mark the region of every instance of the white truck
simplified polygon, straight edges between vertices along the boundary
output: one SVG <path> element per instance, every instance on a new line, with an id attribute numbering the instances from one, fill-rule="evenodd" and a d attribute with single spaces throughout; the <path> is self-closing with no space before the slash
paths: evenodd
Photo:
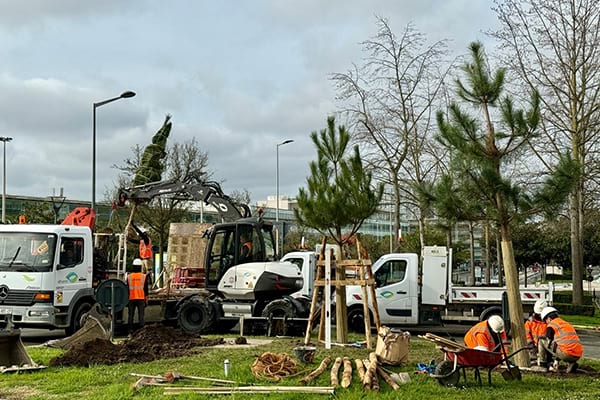
<path id="1" fill-rule="evenodd" d="M 506 287 L 474 286 L 460 286 L 452 283 L 451 254 L 445 247 L 427 246 L 423 249 L 422 266 L 416 253 L 393 253 L 382 256 L 371 266 L 376 286 L 376 296 L 381 324 L 390 325 L 438 325 L 444 322 L 469 322 L 482 320 L 493 314 L 502 314 L 502 297 Z M 362 292 L 359 286 L 346 286 L 348 317 L 348 323 L 351 329 L 358 331 L 364 330 L 364 318 Z M 281 260 L 293 262 L 301 268 L 305 282 L 313 282 L 316 268 L 316 256 L 314 252 L 293 252 L 285 255 Z M 520 287 L 521 298 L 525 309 L 530 309 L 537 299 L 544 299 L 552 303 L 553 287 L 550 283 L 547 287 Z M 313 288 L 306 284 L 300 293 L 310 297 Z M 372 314 L 372 302 L 370 304 Z"/>
<path id="2" fill-rule="evenodd" d="M 80 328 L 79 323 L 83 314 L 90 310 L 95 301 L 94 294 L 95 276 L 94 278 L 92 233 L 89 227 L 65 225 L 0 225 L 0 324 L 4 326 L 11 325 L 18 327 L 65 329 L 69 334 Z"/>

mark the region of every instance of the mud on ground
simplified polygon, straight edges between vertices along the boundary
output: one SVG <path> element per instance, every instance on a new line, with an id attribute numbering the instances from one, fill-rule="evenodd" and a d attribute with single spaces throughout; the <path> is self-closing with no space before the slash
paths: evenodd
<path id="1" fill-rule="evenodd" d="M 79 344 L 63 354 L 50 360 L 50 366 L 87 366 L 97 364 L 109 365 L 128 362 L 133 363 L 147 362 L 159 359 L 172 358 L 195 354 L 201 351 L 200 347 L 208 347 L 224 343 L 223 338 L 213 339 L 204 339 L 199 336 L 187 334 L 179 329 L 158 324 L 147 325 L 134 333 L 132 337 L 116 345 L 107 339 L 94 339 L 85 343 Z"/>

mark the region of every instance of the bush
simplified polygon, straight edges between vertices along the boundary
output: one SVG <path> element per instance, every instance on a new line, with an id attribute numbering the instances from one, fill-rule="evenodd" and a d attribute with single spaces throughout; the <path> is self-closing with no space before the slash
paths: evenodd
<path id="1" fill-rule="evenodd" d="M 572 291 L 563 291 L 557 292 L 555 291 L 553 295 L 553 300 L 555 304 L 564 304 L 568 305 L 572 303 Z M 585 293 L 583 297 L 583 304 L 589 306 L 593 305 L 593 298 L 591 294 Z"/>
<path id="2" fill-rule="evenodd" d="M 555 301 L 553 305 L 556 309 L 557 308 L 560 314 L 576 315 L 593 317 L 595 312 L 595 307 L 592 305 L 577 305 L 569 303 L 559 303 Z"/>

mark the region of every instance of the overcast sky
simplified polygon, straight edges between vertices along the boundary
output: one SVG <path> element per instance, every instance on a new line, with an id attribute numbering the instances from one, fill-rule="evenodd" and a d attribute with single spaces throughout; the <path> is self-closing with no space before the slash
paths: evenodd
<path id="1" fill-rule="evenodd" d="M 66 198 L 84 201 L 91 201 L 93 103 L 114 97 L 129 89 L 138 95 L 111 103 L 97 109 L 97 201 L 103 200 L 105 191 L 114 186 L 119 172 L 112 167 L 131 155 L 132 146 L 149 144 L 167 114 L 172 114 L 171 144 L 195 138 L 209 157 L 209 168 L 227 193 L 247 188 L 253 203 L 276 193 L 276 144 L 291 138 L 295 142 L 279 148 L 280 195 L 295 196 L 308 175 L 308 164 L 316 155 L 308 134 L 326 127 L 326 118 L 337 110 L 330 73 L 347 71 L 364 56 L 359 43 L 373 36 L 377 30 L 375 15 L 387 18 L 393 30 L 399 34 L 409 22 L 431 40 L 449 39 L 455 52 L 464 53 L 472 40 L 487 41 L 484 32 L 498 23 L 488 1 L 458 0 L 254 0 L 250 1 L 158 0 L 1 0 L 0 5 L 0 135 L 14 138 L 6 147 L 7 194 L 47 196 L 63 187 Z"/>

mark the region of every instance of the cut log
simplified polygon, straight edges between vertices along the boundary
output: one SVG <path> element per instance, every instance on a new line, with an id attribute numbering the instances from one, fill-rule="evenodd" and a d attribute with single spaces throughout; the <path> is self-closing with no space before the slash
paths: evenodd
<path id="1" fill-rule="evenodd" d="M 322 361 L 317 369 L 316 369 L 300 380 L 301 383 L 305 385 L 309 383 L 319 376 L 319 375 L 323 373 L 327 367 L 331 362 L 331 358 L 327 355 Z"/>
<path id="2" fill-rule="evenodd" d="M 377 369 L 377 373 L 391 386 L 393 390 L 398 390 L 400 387 L 390 376 L 387 372 L 385 372 L 382 368 L 378 366 Z"/>
<path id="3" fill-rule="evenodd" d="M 342 358 L 338 356 L 335 360 L 330 373 L 330 380 L 331 386 L 336 387 L 339 385 L 339 370 L 342 362 Z"/>
<path id="4" fill-rule="evenodd" d="M 351 384 L 352 378 L 352 364 L 349 358 L 344 356 L 343 361 L 343 366 L 344 366 L 343 370 L 341 386 L 344 388 L 348 388 Z"/>
<path id="5" fill-rule="evenodd" d="M 355 362 L 358 374 L 361 381 L 363 380 L 365 372 L 365 366 L 362 360 L 358 359 L 355 359 Z"/>
<path id="6" fill-rule="evenodd" d="M 368 367 L 366 365 L 366 371 L 364 377 L 362 381 L 364 388 L 369 390 L 379 390 L 378 386 L 377 375 L 376 371 L 378 363 L 377 362 L 377 357 L 375 352 L 372 352 L 369 354 Z M 377 386 L 375 387 L 373 386 L 374 382 Z"/>

